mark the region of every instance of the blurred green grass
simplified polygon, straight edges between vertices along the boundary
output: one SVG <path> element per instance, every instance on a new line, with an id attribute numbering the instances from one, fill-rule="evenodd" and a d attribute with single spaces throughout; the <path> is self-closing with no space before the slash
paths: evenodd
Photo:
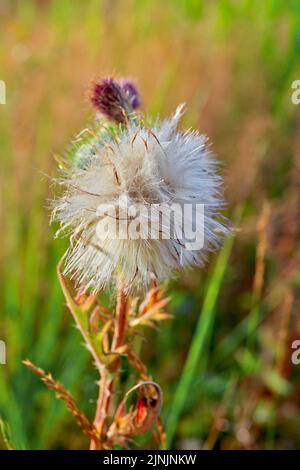
<path id="1" fill-rule="evenodd" d="M 111 73 L 136 78 L 147 111 L 167 116 L 180 102 L 187 101 L 188 109 L 184 121 L 185 126 L 194 126 L 209 135 L 223 163 L 230 218 L 238 206 L 243 208 L 231 253 L 227 247 L 203 270 L 189 272 L 169 285 L 175 321 L 148 335 L 142 345 L 142 355 L 165 392 L 163 419 L 167 424 L 169 444 L 174 447 L 235 448 L 300 448 L 299 371 L 290 362 L 290 346 L 293 338 L 300 338 L 299 307 L 299 169 L 299 110 L 290 102 L 291 83 L 300 76 L 299 52 L 300 42 L 300 4 L 296 0 L 234 1 L 168 0 L 164 2 L 145 0 L 86 1 L 72 0 L 0 1 L 0 77 L 7 85 L 7 105 L 0 106 L 1 216 L 1 301 L 0 336 L 7 344 L 7 366 L 0 366 L 0 415 L 9 426 L 12 442 L 18 448 L 82 448 L 88 445 L 61 404 L 26 370 L 20 361 L 28 357 L 58 378 L 70 389 L 87 414 L 91 415 L 96 399 L 95 371 L 65 308 L 54 268 L 66 245 L 66 240 L 53 240 L 54 227 L 50 228 L 47 200 L 53 194 L 48 176 L 56 172 L 54 154 L 61 153 L 73 136 L 90 122 L 92 114 L 84 95 L 91 78 Z M 258 323 L 249 343 L 249 315 L 253 308 L 253 284 L 259 235 L 256 227 L 264 200 L 269 201 L 271 207 L 262 294 L 257 305 Z"/>

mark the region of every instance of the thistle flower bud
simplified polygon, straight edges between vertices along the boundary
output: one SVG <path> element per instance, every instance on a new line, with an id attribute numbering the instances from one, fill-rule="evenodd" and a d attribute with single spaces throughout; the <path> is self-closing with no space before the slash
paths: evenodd
<path id="1" fill-rule="evenodd" d="M 116 81 L 112 77 L 107 77 L 98 82 L 94 83 L 90 97 L 92 103 L 96 110 L 103 114 L 107 118 L 118 123 L 126 124 L 130 115 L 139 105 L 138 93 L 134 85 L 130 81 L 126 80 L 123 81 L 123 86 Z"/>

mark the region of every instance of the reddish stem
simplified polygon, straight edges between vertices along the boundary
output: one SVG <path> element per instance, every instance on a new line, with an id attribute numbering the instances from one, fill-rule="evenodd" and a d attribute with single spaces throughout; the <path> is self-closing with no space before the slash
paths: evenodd
<path id="1" fill-rule="evenodd" d="M 94 425 L 99 434 L 99 441 L 92 440 L 90 446 L 90 450 L 100 450 L 104 448 L 103 443 L 105 440 L 105 434 L 106 422 L 108 417 L 112 393 L 113 391 L 114 385 L 120 364 L 120 357 L 117 356 L 111 367 L 111 373 L 104 367 L 100 370 L 101 378 L 99 382 L 99 394 L 97 402 L 96 412 L 94 421 Z M 114 336 L 112 343 L 112 351 L 115 351 L 124 344 L 126 330 L 127 314 L 127 297 L 122 288 L 118 290 Z"/>

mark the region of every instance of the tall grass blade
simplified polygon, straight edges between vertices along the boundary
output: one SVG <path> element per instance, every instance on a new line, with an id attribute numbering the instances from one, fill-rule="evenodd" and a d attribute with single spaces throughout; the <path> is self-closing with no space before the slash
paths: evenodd
<path id="1" fill-rule="evenodd" d="M 210 326 L 212 322 L 216 303 L 233 244 L 233 237 L 228 237 L 223 249 L 219 255 L 208 286 L 207 292 L 199 318 L 195 333 L 192 342 L 183 370 L 175 395 L 167 423 L 166 429 L 167 437 L 167 448 L 171 446 L 173 439 L 175 435 L 179 419 L 181 415 L 195 375 L 199 358 L 204 349 L 207 337 L 210 330 Z"/>

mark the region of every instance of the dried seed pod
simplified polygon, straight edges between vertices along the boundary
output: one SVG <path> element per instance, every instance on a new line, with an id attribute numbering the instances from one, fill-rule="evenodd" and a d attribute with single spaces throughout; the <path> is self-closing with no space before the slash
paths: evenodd
<path id="1" fill-rule="evenodd" d="M 152 429 L 159 417 L 160 410 L 162 405 L 163 398 L 161 389 L 158 384 L 152 381 L 143 381 L 135 386 L 127 392 L 124 398 L 120 404 L 117 411 L 112 424 L 107 434 L 107 437 L 110 441 L 122 443 L 124 445 L 132 436 L 142 434 Z M 137 391 L 137 397 L 134 405 L 130 407 L 128 413 L 126 413 L 126 404 L 129 397 L 134 391 Z"/>

